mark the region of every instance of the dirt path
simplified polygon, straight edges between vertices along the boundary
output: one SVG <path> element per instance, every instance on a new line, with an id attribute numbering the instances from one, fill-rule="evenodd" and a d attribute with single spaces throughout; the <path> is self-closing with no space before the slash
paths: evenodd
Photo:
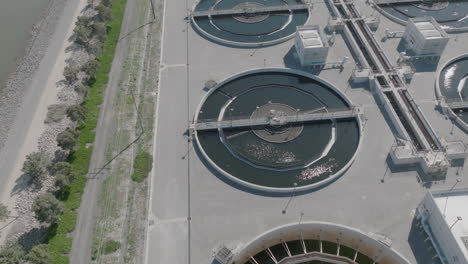
<path id="1" fill-rule="evenodd" d="M 107 144 L 107 137 L 112 134 L 112 127 L 110 126 L 113 116 L 114 102 L 119 85 L 120 77 L 122 72 L 124 61 L 127 55 L 128 49 L 128 38 L 121 38 L 117 46 L 110 73 L 108 85 L 106 89 L 98 123 L 96 131 L 97 131 L 90 166 L 90 173 L 95 172 L 107 162 L 105 153 Z M 73 242 L 70 257 L 70 263 L 75 264 L 90 263 L 93 233 L 93 228 L 99 212 L 97 205 L 100 190 L 107 173 L 105 169 L 102 174 L 93 179 L 89 179 L 86 185 L 82 198 L 81 205 L 79 209 L 76 228 L 73 234 Z M 135 7 L 135 0 L 128 0 L 122 25 L 121 32 L 121 37 L 131 30 L 130 25 L 130 21 L 132 21 L 134 13 L 132 11 Z"/>

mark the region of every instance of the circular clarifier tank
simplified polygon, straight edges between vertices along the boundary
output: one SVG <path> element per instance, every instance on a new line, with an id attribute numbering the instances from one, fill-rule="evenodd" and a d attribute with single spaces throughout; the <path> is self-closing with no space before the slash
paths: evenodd
<path id="1" fill-rule="evenodd" d="M 449 108 L 453 116 L 466 127 L 468 127 L 468 54 L 459 56 L 451 60 L 441 68 L 439 72 L 436 87 L 437 85 L 437 93 L 439 97 L 443 97 Z"/>
<path id="2" fill-rule="evenodd" d="M 196 140 L 201 152 L 213 167 L 232 180 L 245 186 L 264 191 L 283 192 L 310 189 L 326 183 L 334 179 L 344 172 L 352 163 L 360 142 L 360 124 L 358 111 L 340 91 L 327 82 L 315 76 L 292 70 L 274 69 L 263 69 L 240 74 L 227 80 L 211 90 L 199 107 L 194 125 Z"/>
<path id="3" fill-rule="evenodd" d="M 432 16 L 440 24 L 446 28 L 468 28 L 468 1 L 422 1 L 420 2 L 384 4 L 380 5 L 379 6 L 381 10 L 391 16 L 392 16 L 401 21 L 405 21 L 410 18 L 428 16 Z"/>
<path id="4" fill-rule="evenodd" d="M 314 263 L 321 264 L 343 263 L 344 264 L 409 264 L 410 262 L 392 248 L 364 233 L 359 230 L 346 226 L 323 222 L 306 222 L 299 224 L 292 224 L 279 227 L 269 231 L 259 236 L 252 241 L 248 243 L 235 254 L 232 263 L 247 264 L 268 264 L 272 263 L 297 264 L 310 264 Z"/>
<path id="5" fill-rule="evenodd" d="M 308 6 L 299 0 L 202 0 L 195 7 L 192 15 L 193 23 L 200 33 L 212 40 L 228 45 L 246 47 L 272 45 L 286 40 L 292 37 L 296 29 L 296 26 L 302 25 L 307 22 L 309 15 Z"/>

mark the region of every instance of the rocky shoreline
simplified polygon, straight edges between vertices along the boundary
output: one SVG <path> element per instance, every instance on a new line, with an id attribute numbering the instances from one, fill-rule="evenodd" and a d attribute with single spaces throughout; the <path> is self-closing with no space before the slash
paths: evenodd
<path id="1" fill-rule="evenodd" d="M 23 58 L 19 60 L 15 71 L 9 77 L 0 93 L 0 122 L 3 126 L 0 126 L 0 151 L 2 151 L 5 142 L 8 136 L 11 127 L 14 122 L 17 112 L 21 106 L 23 97 L 27 89 L 31 85 L 32 78 L 44 56 L 52 36 L 54 34 L 57 23 L 65 7 L 68 0 L 50 0 L 39 21 L 36 23 L 31 32 L 31 37 L 24 54 Z"/>

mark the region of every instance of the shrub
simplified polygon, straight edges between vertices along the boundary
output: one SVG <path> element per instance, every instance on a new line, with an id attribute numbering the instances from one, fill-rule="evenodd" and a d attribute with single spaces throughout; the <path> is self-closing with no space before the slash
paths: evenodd
<path id="1" fill-rule="evenodd" d="M 82 25 L 75 27 L 74 32 L 75 43 L 79 44 L 80 45 L 87 46 L 92 37 L 92 31 L 90 27 L 89 26 L 85 26 Z"/>
<path id="2" fill-rule="evenodd" d="M 152 168 L 153 156 L 147 152 L 141 151 L 140 151 L 135 158 L 133 168 L 134 166 L 134 171 L 131 177 L 133 181 L 138 182 L 142 182 L 148 175 Z"/>
<path id="3" fill-rule="evenodd" d="M 50 264 L 52 260 L 50 255 L 49 252 L 48 245 L 44 244 L 40 244 L 32 248 L 32 249 L 26 257 L 30 264 Z"/>
<path id="4" fill-rule="evenodd" d="M 75 24 L 76 27 L 81 27 L 79 26 L 85 27 L 89 26 L 92 22 L 92 18 L 88 16 L 80 16 L 77 18 L 77 22 Z"/>
<path id="5" fill-rule="evenodd" d="M 74 87 L 75 92 L 77 92 L 80 96 L 85 97 L 87 95 L 89 88 L 88 86 L 81 84 L 79 84 Z"/>
<path id="6" fill-rule="evenodd" d="M 60 161 L 62 162 L 57 162 L 50 165 L 52 166 L 49 166 L 49 170 L 52 175 L 66 175 L 70 174 L 72 169 L 71 165 L 67 162 Z"/>
<path id="7" fill-rule="evenodd" d="M 102 4 L 98 4 L 100 5 L 96 6 L 96 9 L 98 13 L 97 15 L 98 19 L 102 22 L 104 22 L 108 21 L 112 19 L 112 12 L 111 8 L 108 7 Z"/>
<path id="8" fill-rule="evenodd" d="M 57 142 L 58 146 L 65 150 L 73 151 L 75 147 L 79 135 L 79 131 L 68 128 L 66 130 L 62 132 L 57 135 Z"/>
<path id="9" fill-rule="evenodd" d="M 33 211 L 37 220 L 42 223 L 46 223 L 51 224 L 59 222 L 60 216 L 64 210 L 64 206 L 60 201 L 55 198 L 55 196 L 50 193 L 45 193 L 36 197 L 32 206 Z"/>
<path id="10" fill-rule="evenodd" d="M 90 42 L 86 48 L 89 53 L 96 56 L 102 53 L 103 49 L 103 43 L 97 39 L 94 39 L 94 40 Z"/>
<path id="11" fill-rule="evenodd" d="M 99 41 L 104 42 L 107 38 L 107 26 L 105 23 L 101 23 L 97 22 L 92 25 L 92 29 L 93 29 L 92 33 Z"/>
<path id="12" fill-rule="evenodd" d="M 103 246 L 103 252 L 105 255 L 110 254 L 117 251 L 121 246 L 121 243 L 117 241 L 111 240 L 109 240 L 105 242 Z"/>
<path id="13" fill-rule="evenodd" d="M 26 160 L 23 165 L 22 172 L 30 176 L 34 183 L 39 184 L 40 184 L 47 174 L 47 167 L 49 166 L 50 162 L 49 158 L 47 154 L 43 152 L 35 152 L 26 156 Z"/>
<path id="14" fill-rule="evenodd" d="M 64 68 L 64 72 L 63 74 L 65 78 L 65 80 L 68 84 L 72 84 L 76 82 L 78 79 L 79 68 L 77 66 L 75 62 L 71 62 Z"/>
<path id="15" fill-rule="evenodd" d="M 101 3 L 106 6 L 109 7 L 113 6 L 112 5 L 112 0 L 102 0 Z"/>
<path id="16" fill-rule="evenodd" d="M 82 122 L 86 117 L 86 109 L 84 106 L 80 105 L 72 105 L 68 107 L 66 111 L 67 116 L 73 121 L 78 122 Z"/>
<path id="17" fill-rule="evenodd" d="M 56 187 L 59 192 L 64 192 L 68 190 L 70 185 L 76 177 L 76 174 L 74 173 L 71 173 L 67 174 L 57 174 L 55 180 L 54 186 Z"/>
<path id="18" fill-rule="evenodd" d="M 0 248 L 0 263 L 3 264 L 23 264 L 25 259 L 25 253 L 24 251 L 19 244 L 10 242 L 4 246 Z"/>
<path id="19" fill-rule="evenodd" d="M 4 221 L 5 220 L 9 217 L 10 213 L 10 212 L 7 207 L 3 204 L 0 203 L 0 222 Z"/>
<path id="20" fill-rule="evenodd" d="M 92 60 L 88 60 L 82 67 L 82 68 L 80 69 L 91 77 L 95 78 L 94 77 L 99 66 L 99 62 L 95 59 L 90 59 Z"/>

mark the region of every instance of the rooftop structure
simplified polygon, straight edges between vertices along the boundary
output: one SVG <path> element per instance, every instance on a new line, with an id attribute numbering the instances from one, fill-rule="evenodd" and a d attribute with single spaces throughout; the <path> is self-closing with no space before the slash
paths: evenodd
<path id="1" fill-rule="evenodd" d="M 314 25 L 308 25 L 306 26 L 298 26 L 296 30 L 295 43 L 295 47 L 300 60 L 301 65 L 304 66 L 321 64 L 325 64 L 327 57 L 329 48 L 326 39 L 318 26 Z"/>
<path id="2" fill-rule="evenodd" d="M 405 41 L 406 47 L 416 55 L 423 55 L 440 56 L 445 48 L 449 40 L 449 37 L 445 31 L 439 25 L 434 18 L 430 17 L 420 17 L 416 18 L 410 18 L 408 21 L 405 32 L 403 35 L 403 40 Z"/>
<path id="3" fill-rule="evenodd" d="M 443 262 L 446 263 L 464 264 L 468 263 L 468 212 L 467 208 L 468 202 L 468 189 L 450 189 L 452 190 L 428 192 L 418 208 L 419 216 L 425 229 L 432 241 Z"/>

